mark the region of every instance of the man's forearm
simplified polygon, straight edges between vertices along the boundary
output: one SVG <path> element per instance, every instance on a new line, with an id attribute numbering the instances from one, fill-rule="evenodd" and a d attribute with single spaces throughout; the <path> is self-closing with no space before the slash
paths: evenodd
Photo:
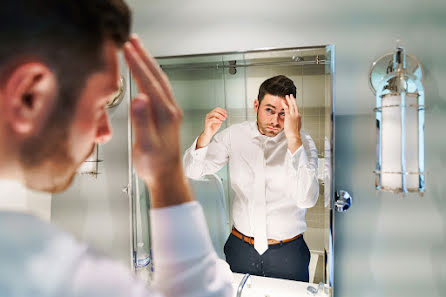
<path id="1" fill-rule="evenodd" d="M 171 206 L 193 201 L 194 199 L 185 176 L 184 175 L 183 170 L 180 165 L 178 169 L 165 176 L 160 176 L 155 179 L 152 183 L 147 185 L 150 191 L 152 204 L 152 208 L 159 208 Z"/>
<path id="2" fill-rule="evenodd" d="M 300 137 L 300 136 L 298 137 L 294 137 L 287 139 L 288 147 L 288 148 L 292 155 L 293 154 L 297 151 L 298 148 L 302 145 L 302 141 Z"/>
<path id="3" fill-rule="evenodd" d="M 213 135 L 209 135 L 207 134 L 203 131 L 200 135 L 197 140 L 196 147 L 195 149 L 199 149 L 208 145 L 210 145 L 209 144 L 211 140 Z"/>

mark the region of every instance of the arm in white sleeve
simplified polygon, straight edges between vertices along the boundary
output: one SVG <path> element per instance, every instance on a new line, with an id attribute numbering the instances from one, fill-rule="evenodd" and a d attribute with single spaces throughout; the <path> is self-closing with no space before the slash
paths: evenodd
<path id="1" fill-rule="evenodd" d="M 302 144 L 293 155 L 289 150 L 287 151 L 288 167 L 288 174 L 289 196 L 296 200 L 297 206 L 301 208 L 311 208 L 316 204 L 319 193 L 319 186 L 317 177 L 318 167 L 318 156 L 316 147 L 310 136 L 301 130 Z"/>
<path id="2" fill-rule="evenodd" d="M 196 179 L 206 175 L 215 173 L 223 167 L 229 160 L 230 144 L 230 128 L 228 128 L 216 134 L 211 142 L 208 146 L 202 148 L 196 149 L 197 138 L 189 149 L 185 153 L 183 159 L 183 163 L 185 174 L 187 177 Z"/>
<path id="3" fill-rule="evenodd" d="M 166 296 L 171 297 L 203 297 L 232 296 L 232 274 L 227 263 L 219 259 L 213 248 L 201 206 L 196 202 L 190 202 L 181 205 L 165 208 L 151 210 L 151 223 L 153 246 L 154 270 L 154 287 Z"/>
<path id="4" fill-rule="evenodd" d="M 232 297 L 232 274 L 227 263 L 218 258 L 211 243 L 203 212 L 200 205 L 196 201 L 174 206 L 150 210 L 151 224 L 151 233 L 153 244 L 154 277 L 153 288 L 149 288 L 146 284 L 131 274 L 127 268 L 103 256 L 90 252 L 83 252 L 83 247 L 79 248 L 80 252 L 73 253 L 67 252 L 62 256 L 73 262 L 73 265 L 66 265 L 71 272 L 65 279 L 66 285 L 60 286 L 60 292 L 53 296 L 82 297 L 86 296 L 105 297 L 218 297 Z M 59 244 L 58 247 L 68 251 L 72 250 Z M 42 283 L 39 287 L 45 287 L 46 283 Z M 42 278 L 42 282 L 48 280 Z M 62 271 L 61 267 L 57 268 Z"/>
<path id="5" fill-rule="evenodd" d="M 66 281 L 72 286 L 71 290 L 66 286 L 60 289 L 58 296 L 77 297 L 91 296 L 100 297 L 119 297 L 123 296 L 134 297 L 163 297 L 160 293 L 151 288 L 145 283 L 136 277 L 124 266 L 114 261 L 101 256 L 89 253 L 80 258 L 77 262 L 77 267 L 72 278 Z"/>

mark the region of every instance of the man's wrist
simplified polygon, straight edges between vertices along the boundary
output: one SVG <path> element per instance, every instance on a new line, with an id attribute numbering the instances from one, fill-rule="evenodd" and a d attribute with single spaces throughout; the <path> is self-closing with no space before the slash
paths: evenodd
<path id="1" fill-rule="evenodd" d="M 287 140 L 288 144 L 288 148 L 292 154 L 302 145 L 302 141 L 299 134 L 299 136 L 288 137 Z"/>
<path id="2" fill-rule="evenodd" d="M 157 208 L 166 207 L 181 204 L 187 202 L 193 201 L 193 197 L 191 194 L 188 183 L 185 176 L 184 176 L 182 167 L 179 165 L 177 169 L 172 169 L 163 174 L 158 175 L 151 180 L 147 185 L 150 191 L 151 197 L 152 207 Z"/>
<path id="3" fill-rule="evenodd" d="M 299 143 L 303 142 L 301 140 L 301 136 L 299 132 L 288 136 L 286 136 L 288 142 L 301 142 Z"/>
<path id="4" fill-rule="evenodd" d="M 200 135 L 197 140 L 196 149 L 198 149 L 206 146 L 210 143 L 210 139 L 211 141 L 213 135 L 211 135 L 205 131 L 203 131 Z"/>

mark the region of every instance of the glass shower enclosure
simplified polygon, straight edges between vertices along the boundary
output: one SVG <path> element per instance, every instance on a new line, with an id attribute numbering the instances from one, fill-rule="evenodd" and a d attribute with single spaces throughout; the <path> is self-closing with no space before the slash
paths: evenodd
<path id="1" fill-rule="evenodd" d="M 332 209 L 333 185 L 332 186 L 333 126 L 332 119 L 333 107 L 334 47 L 330 45 L 304 48 L 270 49 L 243 52 L 165 57 L 158 57 L 157 61 L 170 80 L 175 97 L 184 112 L 184 116 L 181 128 L 181 153 L 183 154 L 203 131 L 205 115 L 217 106 L 227 110 L 228 117 L 222 126 L 221 130 L 236 123 L 257 120 L 252 104 L 257 97 L 260 84 L 266 79 L 279 74 L 285 75 L 293 80 L 297 88 L 296 99 L 302 115 L 303 129 L 314 139 L 318 152 L 318 173 L 320 192 L 317 204 L 306 212 L 307 230 L 304 237 L 310 249 L 312 257 L 310 261 L 310 282 L 332 284 Z M 149 218 L 148 211 L 150 207 L 150 192 L 131 168 L 131 195 L 133 203 L 132 215 L 133 225 L 133 241 L 134 269 L 149 282 L 153 271 L 151 251 Z M 232 228 L 231 220 L 232 198 L 234 194 L 231 188 L 229 170 L 226 166 L 215 174 L 221 182 L 222 190 L 221 216 L 225 219 L 216 227 L 209 225 L 211 236 L 218 255 L 224 259 L 222 247 Z M 131 98 L 137 94 L 136 84 L 131 79 Z M 195 195 L 210 195 L 208 190 L 202 193 L 195 189 Z"/>

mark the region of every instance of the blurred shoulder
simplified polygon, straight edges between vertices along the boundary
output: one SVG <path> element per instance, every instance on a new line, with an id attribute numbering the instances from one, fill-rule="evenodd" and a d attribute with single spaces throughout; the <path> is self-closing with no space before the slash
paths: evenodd
<path id="1" fill-rule="evenodd" d="M 27 292 L 22 296 L 53 296 L 55 292 L 59 292 L 60 288 L 66 285 L 65 283 L 70 277 L 79 260 L 87 252 L 87 246 L 79 243 L 70 235 L 32 215 L 12 212 L 0 212 L 0 261 L 1 265 L 0 272 L 2 276 L 0 288 L 0 296 L 9 296 L 5 293 L 17 291 L 20 287 L 21 292 Z"/>

